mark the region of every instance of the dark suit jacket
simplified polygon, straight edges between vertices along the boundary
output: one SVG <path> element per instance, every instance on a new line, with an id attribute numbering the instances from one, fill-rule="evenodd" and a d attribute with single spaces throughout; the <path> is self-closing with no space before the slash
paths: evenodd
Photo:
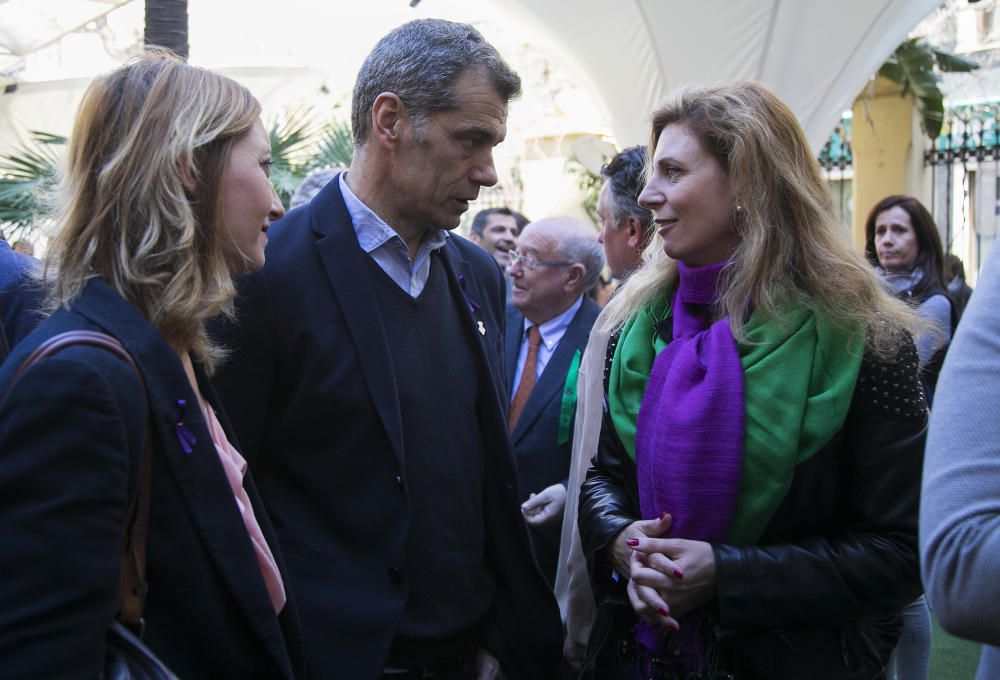
<path id="1" fill-rule="evenodd" d="M 559 446 L 558 440 L 563 391 L 570 366 L 575 353 L 584 351 L 592 328 L 600 309 L 586 294 L 582 303 L 556 348 L 533 390 L 511 435 L 518 467 L 519 483 L 519 497 L 522 502 L 532 493 L 536 493 L 553 484 L 565 481 L 569 472 L 573 426 L 571 420 L 568 441 Z M 540 567 L 550 583 L 554 583 L 558 557 L 561 525 L 557 523 L 550 526 L 530 529 Z M 518 357 L 524 336 L 523 328 L 524 318 L 518 309 L 511 306 L 507 308 L 506 355 L 508 398 L 512 391 Z"/>
<path id="2" fill-rule="evenodd" d="M 181 678 L 293 678 L 302 668 L 301 640 L 294 605 L 290 599 L 280 617 L 275 615 L 250 541 L 220 461 L 179 359 L 153 327 L 103 281 L 91 280 L 70 310 L 60 309 L 17 347 L 0 372 L 1 391 L 29 352 L 47 338 L 67 330 L 99 330 L 118 338 L 132 355 L 146 380 L 147 394 L 130 366 L 108 351 L 90 347 L 70 347 L 30 369 L 15 383 L 0 411 L 0 583 L 0 674 L 5 678 L 95 678 L 102 672 L 106 629 L 116 611 L 126 505 L 143 448 L 144 428 L 152 412 L 153 467 L 147 574 L 146 642 Z M 244 482 L 262 530 L 284 572 L 275 536 L 249 475 Z M 180 418 L 196 439 L 190 453 L 183 452 L 175 429 Z M 200 386 L 226 427 L 226 419 L 208 382 L 200 375 Z"/>
<path id="3" fill-rule="evenodd" d="M 33 258 L 13 251 L 6 241 L 0 240 L 0 362 L 5 358 L 9 350 L 39 324 L 43 317 L 38 310 L 42 301 L 41 289 L 32 279 L 32 270 L 41 264 Z"/>
<path id="4" fill-rule="evenodd" d="M 216 378 L 240 435 L 255 459 L 257 478 L 286 553 L 302 618 L 311 677 L 369 680 L 380 676 L 406 601 L 406 577 L 402 570 L 410 512 L 403 462 L 405 450 L 394 371 L 377 302 L 370 257 L 361 250 L 336 178 L 310 202 L 271 226 L 265 269 L 245 279 L 238 307 L 239 325 L 219 328 L 236 352 Z M 518 508 L 514 462 L 505 424 L 503 354 L 503 284 L 500 270 L 488 254 L 458 236 L 450 237 L 440 258 L 447 271 L 451 296 L 466 321 L 466 333 L 454 341 L 473 346 L 481 372 L 480 426 L 484 444 L 486 558 L 497 579 L 497 594 L 486 624 L 488 642 L 512 678 L 553 678 L 562 647 L 556 604 L 530 557 L 528 538 Z M 413 328 L 411 341 L 421 343 L 421 329 Z M 448 348 L 428 347 L 428 353 Z"/>

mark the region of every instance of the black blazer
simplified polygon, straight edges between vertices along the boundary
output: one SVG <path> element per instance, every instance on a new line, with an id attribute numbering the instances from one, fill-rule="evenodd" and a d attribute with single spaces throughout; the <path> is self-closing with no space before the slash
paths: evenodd
<path id="1" fill-rule="evenodd" d="M 130 366 L 104 349 L 75 346 L 40 362 L 16 382 L 0 413 L 0 580 L 0 674 L 5 678 L 95 678 L 102 670 L 105 631 L 116 610 L 126 504 L 142 450 L 149 403 L 152 415 L 153 465 L 147 572 L 149 592 L 145 613 L 145 641 L 181 678 L 301 678 L 302 658 L 296 611 L 291 598 L 279 618 L 273 610 L 253 549 L 216 451 L 179 358 L 152 326 L 102 280 L 91 280 L 70 310 L 60 309 L 20 344 L 0 370 L 0 385 L 5 386 L 26 355 L 46 339 L 66 330 L 98 330 L 118 338 L 135 360 L 147 383 L 148 399 Z M 274 534 L 249 475 L 244 482 L 262 530 L 288 582 Z M 195 438 L 190 454 L 184 452 L 176 434 L 180 419 Z M 200 375 L 200 387 L 227 429 L 225 417 L 208 382 Z"/>
<path id="2" fill-rule="evenodd" d="M 582 303 L 560 341 L 533 390 L 511 435 L 518 468 L 520 501 L 525 501 L 531 493 L 536 493 L 553 484 L 561 482 L 565 484 L 569 471 L 572 444 L 573 420 L 569 424 L 569 439 L 560 445 L 558 441 L 563 392 L 568 372 L 576 352 L 583 353 L 591 330 L 601 309 L 586 294 Z M 558 558 L 561 526 L 557 523 L 549 526 L 530 528 L 538 562 L 549 583 L 554 583 Z M 524 317 L 515 307 L 509 306 L 507 310 L 506 344 L 507 392 L 508 400 L 512 392 L 517 362 L 524 336 L 523 328 Z"/>
<path id="3" fill-rule="evenodd" d="M 406 601 L 406 578 L 402 570 L 410 513 L 403 462 L 405 456 L 399 402 L 384 327 L 379 314 L 370 259 L 360 248 L 336 178 L 307 205 L 292 211 L 270 228 L 266 267 L 242 282 L 237 326 L 219 325 L 219 334 L 236 351 L 215 378 L 238 432 L 253 459 L 256 477 L 273 519 L 288 562 L 303 624 L 309 673 L 312 677 L 368 680 L 380 676 Z M 552 678 L 561 657 L 561 632 L 556 604 L 533 562 L 518 504 L 516 474 L 506 425 L 503 369 L 504 287 L 499 269 L 488 253 L 454 235 L 440 253 L 453 299 L 465 318 L 466 333 L 454 341 L 474 346 L 485 387 L 479 423 L 485 447 L 485 518 L 488 560 L 497 580 L 497 594 L 486 624 L 489 643 L 511 678 Z M 413 328 L 412 342 L 421 342 L 420 328 Z"/>
<path id="4" fill-rule="evenodd" d="M 32 279 L 33 270 L 40 266 L 39 260 L 13 251 L 7 242 L 0 238 L 0 363 L 4 360 L 11 348 L 39 324 L 42 318 L 38 310 L 42 303 L 41 287 Z"/>

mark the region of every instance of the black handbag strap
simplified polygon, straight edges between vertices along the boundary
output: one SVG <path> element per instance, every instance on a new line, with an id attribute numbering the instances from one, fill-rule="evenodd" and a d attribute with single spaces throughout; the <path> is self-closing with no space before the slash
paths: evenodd
<path id="1" fill-rule="evenodd" d="M 150 428 L 148 423 L 144 433 L 144 445 L 135 492 L 130 496 L 126 514 L 126 531 L 119 589 L 119 620 L 141 633 L 143 612 L 148 586 L 145 577 L 151 487 L 152 441 Z M 146 387 L 142 374 L 131 356 L 117 339 L 107 334 L 95 331 L 75 330 L 55 335 L 38 346 L 21 364 L 9 383 L 0 401 L 1 407 L 16 381 L 34 365 L 68 347 L 82 345 L 100 348 L 113 353 L 132 367 L 145 393 Z"/>

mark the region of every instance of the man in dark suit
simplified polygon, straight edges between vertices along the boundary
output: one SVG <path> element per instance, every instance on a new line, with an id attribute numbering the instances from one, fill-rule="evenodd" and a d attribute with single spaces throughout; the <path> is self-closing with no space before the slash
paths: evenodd
<path id="1" fill-rule="evenodd" d="M 560 526 L 566 497 L 566 479 L 569 471 L 576 393 L 576 370 L 599 308 L 585 293 L 594 285 L 604 265 L 604 255 L 591 225 L 571 218 L 548 218 L 529 224 L 519 238 L 518 247 L 512 255 L 513 296 L 507 315 L 506 352 L 511 404 L 509 422 L 519 473 L 519 492 L 525 519 L 529 525 L 539 565 L 550 584 L 554 582 L 558 558 Z"/>
<path id="2" fill-rule="evenodd" d="M 359 70 L 351 107 L 355 151 L 349 171 L 332 180 L 309 202 L 270 228 L 266 267 L 243 282 L 237 310 L 240 325 L 219 327 L 220 336 L 235 352 L 216 378 L 280 538 L 302 622 L 310 678 L 480 678 L 545 679 L 553 677 L 559 664 L 561 631 L 556 603 L 531 557 L 529 539 L 519 510 L 513 454 L 508 436 L 503 362 L 504 280 L 496 262 L 480 248 L 451 233 L 481 188 L 497 183 L 491 150 L 506 137 L 507 102 L 519 92 L 520 79 L 473 27 L 439 20 L 418 20 L 401 26 L 381 39 Z"/>

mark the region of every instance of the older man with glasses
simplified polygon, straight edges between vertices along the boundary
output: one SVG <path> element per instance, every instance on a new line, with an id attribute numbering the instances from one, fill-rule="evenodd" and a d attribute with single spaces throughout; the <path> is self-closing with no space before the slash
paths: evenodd
<path id="1" fill-rule="evenodd" d="M 519 492 L 524 516 L 529 526 L 540 567 L 551 585 L 554 581 L 558 557 L 560 525 L 566 496 L 575 403 L 575 371 L 600 308 L 584 294 L 594 285 L 604 265 L 604 255 L 595 230 L 583 221 L 567 218 L 549 218 L 529 224 L 519 238 L 517 250 L 509 251 L 509 271 L 513 281 L 512 303 L 507 312 L 506 354 L 511 403 L 509 422 L 519 474 Z"/>

